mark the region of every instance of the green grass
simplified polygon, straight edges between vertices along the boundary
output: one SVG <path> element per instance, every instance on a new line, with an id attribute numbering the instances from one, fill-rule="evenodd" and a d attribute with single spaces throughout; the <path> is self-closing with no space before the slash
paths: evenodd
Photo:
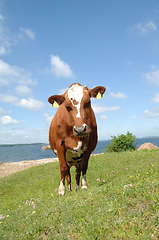
<path id="1" fill-rule="evenodd" d="M 75 191 L 76 184 L 75 181 L 75 168 L 71 168 L 72 182 L 72 192 L 66 191 L 66 196 L 57 196 L 57 190 L 59 186 L 60 178 L 59 163 L 50 163 L 28 169 L 0 179 L 0 239 L 62 239 L 93 239 L 127 239 L 159 239 L 159 167 L 159 150 L 151 150 L 149 151 L 142 151 L 106 154 L 97 156 L 92 156 L 89 162 L 87 177 L 89 188 L 84 190 Z"/>

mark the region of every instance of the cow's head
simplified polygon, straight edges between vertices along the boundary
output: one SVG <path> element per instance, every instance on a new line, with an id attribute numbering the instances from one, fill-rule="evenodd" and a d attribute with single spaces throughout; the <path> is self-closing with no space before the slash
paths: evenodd
<path id="1" fill-rule="evenodd" d="M 72 126 L 73 128 L 73 134 L 78 137 L 82 137 L 86 136 L 90 132 L 91 114 L 92 114 L 91 103 L 90 98 L 93 97 L 98 99 L 102 97 L 105 91 L 105 87 L 99 86 L 92 89 L 89 89 L 85 86 L 83 86 L 77 83 L 71 85 L 67 91 L 62 95 L 54 95 L 49 98 L 48 101 L 50 103 L 55 107 L 63 103 L 70 117 Z"/>

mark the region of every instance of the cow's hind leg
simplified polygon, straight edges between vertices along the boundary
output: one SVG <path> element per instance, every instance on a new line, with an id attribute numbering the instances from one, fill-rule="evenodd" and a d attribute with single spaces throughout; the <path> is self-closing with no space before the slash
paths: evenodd
<path id="1" fill-rule="evenodd" d="M 86 179 L 86 175 L 88 164 L 88 160 L 85 160 L 81 162 L 82 177 L 81 188 L 82 189 L 86 189 L 88 186 Z"/>
<path id="2" fill-rule="evenodd" d="M 56 146 L 57 152 L 59 158 L 60 168 L 61 178 L 58 194 L 61 195 L 65 195 L 65 177 L 66 177 L 68 185 L 72 184 L 70 182 L 70 180 L 71 180 L 69 176 L 70 176 L 69 166 L 67 164 L 65 159 L 64 148 L 64 147 L 60 141 Z"/>
<path id="3" fill-rule="evenodd" d="M 86 174 L 82 174 L 82 180 L 81 185 L 81 189 L 86 189 L 88 186 L 86 179 Z"/>
<path id="4" fill-rule="evenodd" d="M 81 170 L 80 165 L 77 165 L 76 168 L 76 190 L 77 192 L 79 188 L 80 178 L 81 174 Z"/>

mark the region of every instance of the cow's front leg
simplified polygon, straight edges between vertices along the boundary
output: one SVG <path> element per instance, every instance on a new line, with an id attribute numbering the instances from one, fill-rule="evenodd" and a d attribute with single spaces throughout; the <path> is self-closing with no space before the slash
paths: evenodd
<path id="1" fill-rule="evenodd" d="M 69 192 L 71 189 L 71 180 L 70 169 L 68 165 L 67 164 L 62 164 L 64 165 L 60 166 L 61 178 L 58 194 L 61 195 L 65 195 L 65 176 L 66 178 Z"/>
<path id="2" fill-rule="evenodd" d="M 71 182 L 70 169 L 66 162 L 65 158 L 64 149 L 62 145 L 60 145 L 59 150 L 57 146 L 57 151 L 59 159 L 60 167 L 61 178 L 58 194 L 61 195 L 65 195 L 65 176 L 67 181 L 68 187 L 68 189 L 71 190 Z"/>
<path id="3" fill-rule="evenodd" d="M 65 179 L 61 179 L 59 188 L 58 193 L 58 195 L 65 195 Z"/>
<path id="4" fill-rule="evenodd" d="M 61 178 L 58 194 L 61 195 L 65 195 L 65 178 L 67 170 L 67 166 L 66 165 L 62 165 L 62 167 L 60 163 L 60 168 Z"/>
<path id="5" fill-rule="evenodd" d="M 80 190 L 79 189 L 80 178 L 81 174 L 81 170 L 80 165 L 77 165 L 76 168 L 76 191 Z"/>

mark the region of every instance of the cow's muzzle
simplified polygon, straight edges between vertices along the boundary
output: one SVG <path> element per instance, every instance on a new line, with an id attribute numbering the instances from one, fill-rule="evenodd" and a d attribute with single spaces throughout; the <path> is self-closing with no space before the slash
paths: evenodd
<path id="1" fill-rule="evenodd" d="M 76 125 L 73 129 L 74 135 L 79 137 L 83 137 L 87 135 L 88 133 L 88 128 L 86 124 L 81 125 L 83 126 L 78 126 L 77 128 Z"/>

